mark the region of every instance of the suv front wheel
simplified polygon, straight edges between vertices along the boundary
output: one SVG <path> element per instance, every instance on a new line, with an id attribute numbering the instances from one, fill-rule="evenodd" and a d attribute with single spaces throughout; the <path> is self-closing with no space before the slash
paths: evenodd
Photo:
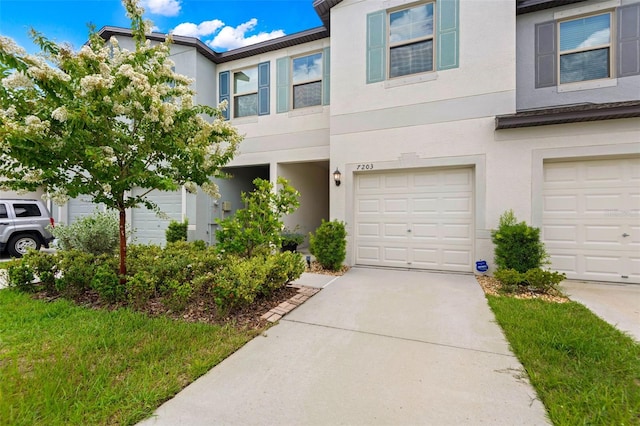
<path id="1" fill-rule="evenodd" d="M 10 255 L 14 257 L 21 257 L 26 254 L 29 249 L 39 250 L 42 245 L 39 238 L 29 234 L 22 234 L 11 237 L 8 243 L 7 249 Z"/>

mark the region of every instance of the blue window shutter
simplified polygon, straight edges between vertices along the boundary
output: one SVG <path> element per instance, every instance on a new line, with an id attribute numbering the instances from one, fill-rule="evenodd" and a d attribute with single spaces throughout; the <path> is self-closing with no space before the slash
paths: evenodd
<path id="1" fill-rule="evenodd" d="M 367 56 L 366 60 L 367 72 L 367 83 L 372 83 L 385 80 L 386 76 L 386 42 L 387 38 L 386 31 L 386 26 L 387 14 L 385 10 L 367 14 Z"/>
<path id="2" fill-rule="evenodd" d="M 289 57 L 284 57 L 276 60 L 276 71 L 277 73 L 276 78 L 277 82 L 276 107 L 276 112 L 279 113 L 287 112 L 289 109 L 289 91 L 290 81 L 289 77 L 290 59 Z"/>
<path id="3" fill-rule="evenodd" d="M 438 70 L 443 70 L 457 68 L 459 65 L 459 0 L 440 0 L 437 4 L 437 20 L 436 24 L 437 32 L 437 55 L 436 62 Z"/>
<path id="4" fill-rule="evenodd" d="M 330 105 L 330 47 L 328 47 L 323 49 L 323 73 L 322 88 L 323 92 L 322 96 L 323 100 L 323 105 Z"/>
<path id="5" fill-rule="evenodd" d="M 223 72 L 219 73 L 219 85 L 218 89 L 219 93 L 219 102 L 226 100 L 228 104 L 227 109 L 222 113 L 225 120 L 229 120 L 229 115 L 231 107 L 230 102 L 230 72 L 228 71 Z"/>
<path id="6" fill-rule="evenodd" d="M 549 87 L 557 85 L 557 53 L 556 48 L 557 44 L 556 39 L 557 25 L 555 21 L 552 21 L 535 25 L 535 88 Z"/>
<path id="7" fill-rule="evenodd" d="M 270 62 L 265 62 L 258 64 L 258 115 L 268 115 L 270 112 Z"/>
<path id="8" fill-rule="evenodd" d="M 625 77 L 640 74 L 640 4 L 635 4 L 618 8 L 618 62 L 617 77 Z"/>

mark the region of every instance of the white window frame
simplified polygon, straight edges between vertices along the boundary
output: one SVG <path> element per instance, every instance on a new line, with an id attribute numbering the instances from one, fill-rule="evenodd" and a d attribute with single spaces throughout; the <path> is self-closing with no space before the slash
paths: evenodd
<path id="1" fill-rule="evenodd" d="M 386 33 L 387 41 L 387 50 L 386 54 L 387 58 L 387 70 L 388 80 L 400 79 L 409 77 L 410 76 L 436 72 L 436 50 L 437 52 L 436 39 L 436 12 L 436 1 L 426 1 L 402 6 L 387 11 Z M 391 15 L 397 12 L 423 6 L 428 4 L 433 4 L 433 27 L 431 35 L 414 38 L 397 42 L 391 42 Z M 432 69 L 423 72 L 411 73 L 393 77 L 391 77 L 391 49 L 430 40 L 432 40 Z"/>
<path id="2" fill-rule="evenodd" d="M 258 116 L 258 65 L 255 65 L 232 71 L 230 84 L 231 84 L 231 102 L 233 106 L 231 107 L 233 112 L 232 116 L 235 120 L 235 118 L 240 118 Z M 251 91 L 243 92 L 236 93 L 236 86 L 235 82 L 236 74 L 245 72 L 252 69 L 256 69 L 256 86 L 255 91 Z M 236 106 L 236 98 L 245 97 L 243 96 L 254 95 L 256 96 L 256 107 L 255 114 L 246 115 L 238 116 L 238 112 Z"/>
<path id="3" fill-rule="evenodd" d="M 617 35 L 615 25 L 615 14 L 613 10 L 599 10 L 592 13 L 588 13 L 576 16 L 567 17 L 556 21 L 557 43 L 557 77 L 557 86 L 574 87 L 578 90 L 594 85 L 595 88 L 600 82 L 607 81 L 615 81 L 615 47 L 615 43 L 614 39 Z M 560 28 L 562 23 L 568 22 L 591 17 L 599 16 L 600 15 L 609 15 L 609 42 L 605 44 L 600 45 L 561 51 L 561 40 L 562 36 Z M 572 54 L 585 52 L 602 49 L 608 48 L 609 52 L 608 77 L 586 80 L 576 81 L 561 83 L 561 60 L 562 56 Z"/>
<path id="4" fill-rule="evenodd" d="M 320 54 L 320 60 L 323 67 L 324 67 L 324 51 L 314 51 L 292 57 L 290 61 L 290 71 L 291 79 L 290 83 L 291 91 L 291 110 L 299 110 L 301 109 L 318 107 L 323 105 L 323 96 L 322 89 L 324 68 L 322 69 L 318 78 L 308 79 L 296 82 L 294 82 L 294 70 L 295 72 L 294 64 L 295 60 Z M 320 100 L 318 104 L 301 107 L 296 107 L 295 102 L 295 88 L 298 86 L 303 86 L 312 83 L 318 83 L 319 82 L 321 87 L 320 92 Z"/>

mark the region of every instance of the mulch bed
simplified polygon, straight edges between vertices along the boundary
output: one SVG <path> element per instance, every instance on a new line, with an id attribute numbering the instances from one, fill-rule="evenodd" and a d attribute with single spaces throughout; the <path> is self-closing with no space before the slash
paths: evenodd
<path id="1" fill-rule="evenodd" d="M 174 319 L 189 322 L 198 322 L 222 325 L 231 323 L 241 328 L 258 330 L 265 327 L 268 322 L 260 317 L 264 314 L 297 294 L 299 289 L 286 286 L 265 297 L 259 297 L 250 305 L 223 315 L 220 314 L 212 298 L 201 298 L 193 301 L 184 311 L 174 312 L 165 306 L 160 298 L 151 299 L 148 304 L 139 310 L 151 316 L 167 316 Z M 124 307 L 123 303 L 111 304 L 103 302 L 95 291 L 91 290 L 70 299 L 78 305 L 94 309 L 103 309 L 112 310 Z M 311 268 L 307 268 L 306 272 L 337 276 L 343 275 L 349 268 L 345 266 L 339 271 L 324 270 L 317 262 L 312 262 Z M 44 292 L 34 294 L 36 298 L 47 301 L 52 301 L 60 297 L 52 297 Z"/>
<path id="2" fill-rule="evenodd" d="M 476 279 L 485 293 L 490 295 L 512 297 L 520 299 L 541 299 L 549 302 L 560 303 L 565 303 L 570 300 L 560 292 L 555 292 L 551 294 L 538 292 L 524 287 L 515 293 L 507 294 L 501 291 L 502 284 L 496 279 L 492 277 L 483 275 L 476 275 Z"/>

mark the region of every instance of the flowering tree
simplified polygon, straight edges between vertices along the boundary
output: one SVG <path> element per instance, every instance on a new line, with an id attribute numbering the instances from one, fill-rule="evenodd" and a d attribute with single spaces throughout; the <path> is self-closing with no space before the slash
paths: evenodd
<path id="1" fill-rule="evenodd" d="M 91 29 L 88 43 L 77 52 L 64 45 L 59 45 L 32 30 L 32 38 L 42 51 L 38 56 L 29 55 L 11 39 L 0 36 L 0 173 L 2 186 L 15 190 L 34 190 L 41 187 L 58 205 L 78 195 L 89 195 L 93 201 L 118 211 L 120 220 L 120 272 L 123 280 L 126 273 L 126 209 L 142 205 L 158 210 L 147 196 L 152 190 L 177 190 L 182 184 L 192 191 L 198 184 L 207 193 L 217 196 L 217 187 L 209 179 L 221 175 L 220 168 L 231 160 L 241 139 L 234 127 L 223 121 L 219 109 L 193 104 L 192 80 L 173 71 L 175 65 L 169 58 L 170 36 L 165 43 L 152 45 L 144 36 L 149 24 L 142 19 L 143 11 L 136 0 L 122 0 L 131 22 L 135 51 L 126 51 L 114 37 L 107 42 Z M 146 189 L 133 196 L 131 190 L 135 187 Z"/>

